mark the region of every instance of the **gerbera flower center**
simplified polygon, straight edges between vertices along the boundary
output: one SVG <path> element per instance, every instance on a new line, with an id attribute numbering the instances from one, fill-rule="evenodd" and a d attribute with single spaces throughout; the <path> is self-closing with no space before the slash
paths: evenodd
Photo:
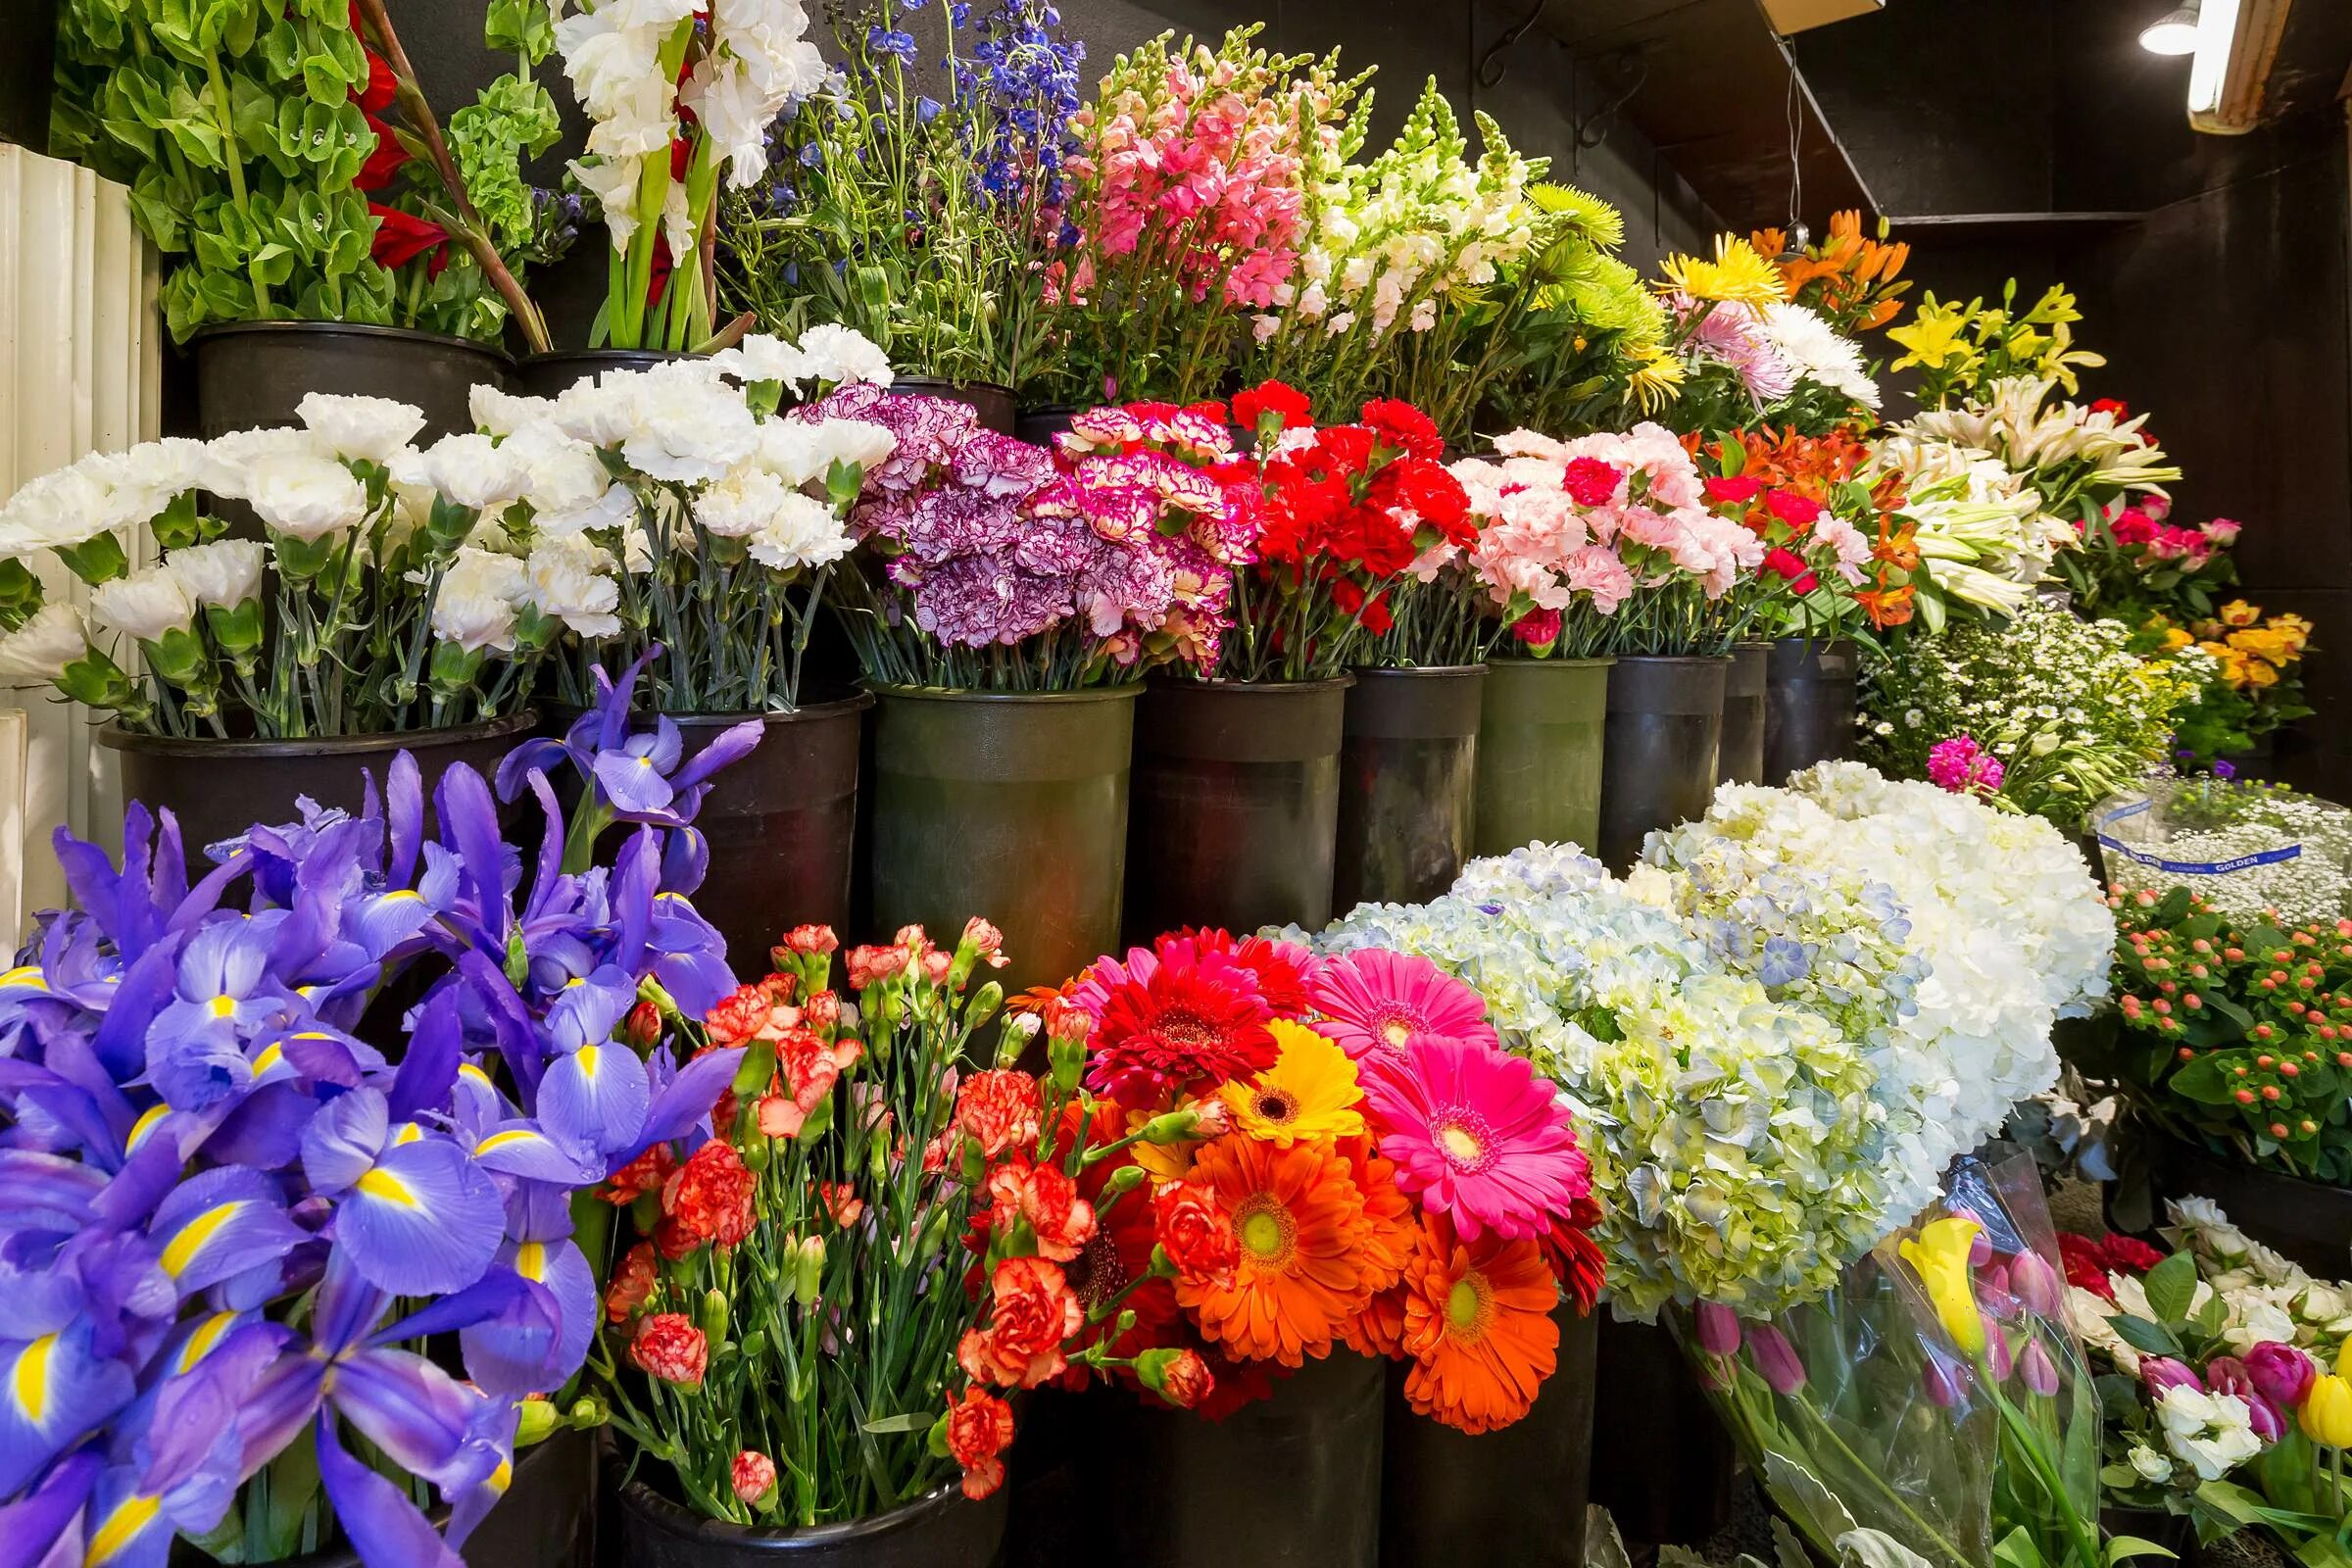
<path id="1" fill-rule="evenodd" d="M 1432 1124 L 1438 1146 L 1448 1162 L 1458 1171 L 1473 1173 L 1484 1171 L 1494 1162 L 1496 1139 L 1486 1119 L 1466 1106 L 1444 1107 L 1433 1119 Z"/>
<path id="2" fill-rule="evenodd" d="M 1378 1031 L 1383 1041 L 1391 1048 L 1400 1050 L 1416 1035 L 1428 1032 L 1427 1022 L 1415 1012 L 1393 1004 L 1379 1020 Z"/>
<path id="3" fill-rule="evenodd" d="M 1154 1022 L 1153 1031 L 1164 1043 L 1186 1049 L 1199 1049 L 1218 1043 L 1222 1038 L 1222 1031 L 1209 1021 L 1190 1011 L 1172 1010 Z"/>
<path id="4" fill-rule="evenodd" d="M 1245 1200 L 1236 1213 L 1235 1224 L 1238 1239 L 1254 1263 L 1270 1272 L 1287 1269 L 1296 1254 L 1297 1223 L 1287 1208 L 1269 1197 L 1258 1195 Z"/>
<path id="5" fill-rule="evenodd" d="M 1494 1316 L 1495 1309 L 1492 1286 L 1483 1273 L 1473 1270 L 1454 1283 L 1446 1299 L 1446 1315 L 1449 1333 L 1456 1338 L 1473 1341 L 1483 1339 Z"/>
<path id="6" fill-rule="evenodd" d="M 1296 1119 L 1299 1110 L 1298 1096 L 1285 1089 L 1275 1088 L 1259 1088 L 1252 1097 L 1253 1107 L 1258 1117 L 1267 1123 L 1279 1125 L 1286 1124 Z"/>
<path id="7" fill-rule="evenodd" d="M 1069 1284 L 1082 1302 L 1091 1308 L 1114 1298 L 1127 1283 L 1126 1271 L 1121 1262 L 1116 1245 L 1107 1233 L 1099 1230 L 1065 1270 Z"/>

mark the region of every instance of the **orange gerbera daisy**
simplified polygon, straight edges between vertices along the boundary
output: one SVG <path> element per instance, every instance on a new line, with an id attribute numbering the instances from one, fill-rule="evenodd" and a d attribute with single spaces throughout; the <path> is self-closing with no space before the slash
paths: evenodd
<path id="1" fill-rule="evenodd" d="M 1335 1149 L 1349 1162 L 1351 1179 L 1363 1200 L 1367 1232 L 1358 1266 L 1366 1290 L 1375 1293 L 1387 1291 L 1401 1281 L 1418 1235 L 1414 1206 L 1396 1182 L 1396 1163 L 1380 1156 L 1370 1137 L 1340 1139 Z"/>
<path id="2" fill-rule="evenodd" d="M 1474 1435 L 1511 1424 L 1527 1413 L 1543 1381 L 1554 1371 L 1559 1332 L 1551 1317 L 1560 1294 L 1537 1240 L 1501 1241 L 1490 1232 L 1477 1243 L 1461 1242 L 1441 1215 L 1425 1217 L 1419 1244 L 1407 1268 L 1403 1348 L 1416 1361 L 1406 1376 L 1405 1395 L 1413 1410 Z"/>
<path id="3" fill-rule="evenodd" d="M 1193 1313 L 1204 1337 L 1238 1359 L 1273 1359 L 1296 1369 L 1309 1356 L 1323 1357 L 1349 1317 L 1363 1308 L 1370 1293 L 1363 1280 L 1361 1252 L 1369 1234 L 1362 1196 L 1355 1187 L 1348 1159 L 1328 1149 L 1302 1143 L 1287 1148 L 1234 1134 L 1200 1148 L 1189 1180 L 1207 1189 L 1231 1219 L 1240 1245 L 1240 1261 L 1227 1285 L 1177 1283 L 1178 1301 Z"/>
<path id="4" fill-rule="evenodd" d="M 1406 1302 L 1410 1293 L 1407 1287 L 1399 1285 L 1372 1296 L 1363 1310 L 1350 1318 L 1343 1330 L 1343 1342 L 1355 1352 L 1377 1360 L 1406 1360 L 1403 1348 Z"/>

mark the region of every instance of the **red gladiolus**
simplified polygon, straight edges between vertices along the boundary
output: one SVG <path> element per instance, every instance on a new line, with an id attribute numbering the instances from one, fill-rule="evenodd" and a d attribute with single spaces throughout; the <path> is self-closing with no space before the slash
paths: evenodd
<path id="1" fill-rule="evenodd" d="M 430 268 L 435 275 L 446 263 L 449 234 L 439 224 L 371 201 L 368 210 L 378 221 L 369 253 L 376 262 L 387 269 L 397 269 L 422 254 L 434 253 Z"/>
<path id="2" fill-rule="evenodd" d="M 409 160 L 409 155 L 386 124 L 370 113 L 364 117 L 376 137 L 375 145 L 353 183 L 363 193 L 377 190 L 388 184 L 397 172 Z"/>

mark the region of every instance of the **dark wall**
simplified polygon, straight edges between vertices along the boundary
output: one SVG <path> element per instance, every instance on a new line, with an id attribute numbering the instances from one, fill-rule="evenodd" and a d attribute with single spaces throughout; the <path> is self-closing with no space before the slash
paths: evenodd
<path id="1" fill-rule="evenodd" d="M 2123 214 L 2129 218 L 1910 228 L 1914 274 L 1942 297 L 1991 294 L 2011 275 L 2029 296 L 2060 278 L 2076 289 L 2084 318 L 2079 339 L 2110 362 L 2084 374 L 2085 395 L 2114 395 L 2154 416 L 2150 426 L 2187 474 L 2172 491 L 2184 520 L 2229 515 L 2247 525 L 2236 553 L 2247 595 L 2271 612 L 2296 611 L 2319 626 L 2306 676 L 2317 712 L 2280 743 L 2281 767 L 2297 784 L 2342 797 L 2352 790 L 2352 355 L 2345 117 L 2332 95 L 2344 73 L 2344 8 L 2298 8 L 2270 90 L 2277 119 L 2243 137 L 2197 134 L 2185 123 L 2186 60 L 2153 57 L 2135 43 L 2149 6 L 2055 0 L 1890 0 L 1885 13 L 1804 35 L 1798 61 L 1863 176 L 1890 214 Z"/>

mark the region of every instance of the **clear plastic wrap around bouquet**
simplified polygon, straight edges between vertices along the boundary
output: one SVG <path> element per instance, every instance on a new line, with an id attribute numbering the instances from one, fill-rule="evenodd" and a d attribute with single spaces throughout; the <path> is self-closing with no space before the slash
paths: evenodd
<path id="1" fill-rule="evenodd" d="M 2352 811 L 2336 804 L 2251 781 L 2200 776 L 2160 780 L 2105 800 L 2091 816 L 2109 880 L 2132 892 L 2162 894 L 2183 886 L 2215 909 L 2242 920 L 2269 915 L 2291 922 L 2331 921 L 2347 912 L 2348 894 L 2352 894 Z"/>
<path id="2" fill-rule="evenodd" d="M 1777 1507 L 1831 1560 L 1923 1561 L 1937 1568 L 2103 1568 L 2097 1517 L 2100 1411 L 2091 1373 L 2065 1317 L 2064 1271 L 2033 1163 L 2022 1154 L 1995 1162 L 1970 1155 L 1954 1163 L 1941 1199 L 1849 1268 L 1830 1294 L 1758 1322 L 1712 1303 L 1673 1313 L 1676 1334 Z"/>

